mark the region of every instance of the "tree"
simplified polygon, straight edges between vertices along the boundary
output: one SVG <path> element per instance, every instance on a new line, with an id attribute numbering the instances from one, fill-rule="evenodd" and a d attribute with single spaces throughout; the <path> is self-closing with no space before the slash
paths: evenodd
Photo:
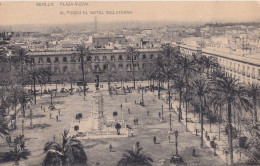
<path id="1" fill-rule="evenodd" d="M 104 70 L 102 71 L 104 71 L 104 75 L 107 77 L 108 89 L 109 93 L 111 92 L 111 88 L 110 84 L 111 82 L 111 78 L 114 78 L 118 75 L 116 75 L 116 71 L 115 71 L 112 69 L 115 65 L 115 63 L 113 63 L 107 60 L 104 64 L 105 66 Z"/>
<path id="2" fill-rule="evenodd" d="M 133 78 L 134 90 L 136 86 L 135 79 L 135 73 L 134 60 L 138 55 L 138 50 L 137 52 L 136 48 L 129 46 L 126 48 L 126 55 L 130 56 L 131 60 L 132 70 Z"/>
<path id="3" fill-rule="evenodd" d="M 34 103 L 36 106 L 36 84 L 39 83 L 43 83 L 45 79 L 46 76 L 45 71 L 43 68 L 37 68 L 34 66 L 30 66 L 27 70 L 25 78 L 26 78 L 26 82 L 33 82 L 33 87 Z"/>
<path id="4" fill-rule="evenodd" d="M 118 116 L 118 115 L 117 111 L 114 111 L 113 113 L 113 117 L 115 118 L 116 121 L 116 116 Z"/>
<path id="5" fill-rule="evenodd" d="M 181 117 L 181 111 L 182 97 L 184 90 L 185 84 L 183 78 L 179 76 L 180 77 L 174 80 L 173 88 L 178 91 L 179 95 L 179 111 L 178 109 L 179 113 L 179 117 L 178 118 L 180 123 Z"/>
<path id="6" fill-rule="evenodd" d="M 200 117 L 201 129 L 201 149 L 203 146 L 203 129 L 204 131 L 203 124 L 203 117 L 205 108 L 206 98 L 209 94 L 211 89 L 210 90 L 210 85 L 208 81 L 202 77 L 195 80 L 194 81 L 192 84 L 193 90 L 192 90 L 194 95 L 198 97 L 200 102 L 200 113 L 201 119 Z"/>
<path id="7" fill-rule="evenodd" d="M 203 56 L 202 59 L 203 66 L 205 67 L 207 75 L 208 78 L 209 76 L 209 70 L 212 68 L 217 68 L 219 65 L 216 58 L 215 58 L 211 56 Z"/>
<path id="8" fill-rule="evenodd" d="M 82 77 L 83 85 L 84 99 L 85 101 L 86 93 L 86 84 L 85 71 L 84 67 L 85 69 L 84 62 L 84 56 L 89 56 L 90 54 L 89 48 L 85 48 L 85 45 L 83 44 L 79 45 L 78 44 L 77 49 L 78 53 L 80 57 L 81 65 Z"/>
<path id="9" fill-rule="evenodd" d="M 258 85 L 254 83 L 250 84 L 249 82 L 248 87 L 249 97 L 251 97 L 253 101 L 253 105 L 254 113 L 253 112 L 254 118 L 254 119 L 255 126 L 258 121 L 257 112 L 257 106 L 259 106 L 260 102 L 260 97 L 259 99 L 260 93 L 260 89 L 259 85 Z"/>
<path id="10" fill-rule="evenodd" d="M 52 141 L 45 144 L 44 151 L 46 154 L 46 155 L 43 161 L 43 166 L 50 166 L 48 165 L 58 166 L 63 165 L 61 166 L 74 165 L 86 165 L 87 163 L 87 157 L 82 145 L 80 141 L 72 137 L 67 138 L 67 134 L 65 135 L 64 133 L 63 137 L 62 144 Z"/>
<path id="11" fill-rule="evenodd" d="M 153 159 L 147 155 L 141 152 L 143 149 L 144 148 L 137 147 L 135 151 L 133 148 L 130 150 L 125 150 L 125 153 L 123 153 L 123 158 L 118 161 L 117 166 L 137 166 L 135 165 L 142 166 L 152 166 Z"/>
<path id="12" fill-rule="evenodd" d="M 223 104 L 227 104 L 227 113 L 228 125 L 229 133 L 228 131 L 229 141 L 229 146 L 230 160 L 232 165 L 234 163 L 233 158 L 233 135 L 232 116 L 232 111 L 234 114 L 235 110 L 231 108 L 234 107 L 238 108 L 242 106 L 245 110 L 249 110 L 252 106 L 252 104 L 249 97 L 248 96 L 248 92 L 245 86 L 237 81 L 239 81 L 239 80 L 234 78 L 228 77 L 222 77 L 224 78 L 219 78 L 214 81 L 214 90 L 215 92 L 219 92 L 223 94 L 223 98 L 225 102 Z"/>
<path id="13" fill-rule="evenodd" d="M 116 123 L 115 127 L 117 131 L 117 134 L 120 135 L 120 133 L 121 125 L 118 123 Z"/>

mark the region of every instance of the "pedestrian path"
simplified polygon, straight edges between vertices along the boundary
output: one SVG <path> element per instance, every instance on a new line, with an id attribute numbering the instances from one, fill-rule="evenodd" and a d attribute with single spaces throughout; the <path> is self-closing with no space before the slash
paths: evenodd
<path id="1" fill-rule="evenodd" d="M 212 124 L 210 132 L 210 125 L 209 123 L 205 123 L 205 119 L 206 119 L 204 116 L 204 123 L 203 128 L 204 126 L 204 133 L 203 131 L 204 137 L 203 135 L 204 145 L 205 145 L 211 149 L 214 153 L 214 148 L 211 148 L 210 141 L 212 141 L 214 136 L 215 137 L 216 137 L 215 143 L 217 144 L 216 147 L 215 154 L 219 156 L 227 165 L 230 165 L 230 158 L 229 154 L 224 153 L 227 151 L 229 151 L 228 136 L 229 135 L 224 134 L 223 130 L 223 126 L 221 126 L 221 138 L 219 141 L 218 136 L 218 128 L 217 126 Z M 201 127 L 199 121 L 198 115 L 194 117 L 195 116 L 191 113 L 188 113 L 187 118 L 191 120 L 191 122 L 188 122 L 188 130 L 193 134 L 199 137 L 201 137 L 201 130 L 200 132 Z M 249 157 L 244 154 L 242 154 L 234 149 L 233 151 L 234 163 L 241 160 L 242 159 L 249 159 Z M 181 122 L 185 125 L 186 123 L 186 119 L 185 121 L 186 115 L 185 107 L 184 109 L 182 106 L 182 117 Z M 173 109 L 178 116 L 177 108 L 179 107 L 179 105 L 178 101 L 174 101 L 172 105 L 173 105 Z M 207 140 L 206 136 L 205 138 L 205 134 L 206 132 L 210 139 L 211 140 Z M 197 132 L 196 134 L 196 130 L 197 128 Z"/>

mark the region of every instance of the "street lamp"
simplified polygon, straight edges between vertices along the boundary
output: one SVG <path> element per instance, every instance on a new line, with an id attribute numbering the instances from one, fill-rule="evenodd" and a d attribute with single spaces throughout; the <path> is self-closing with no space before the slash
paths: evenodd
<path id="1" fill-rule="evenodd" d="M 178 154 L 178 147 L 177 149 L 178 144 L 177 139 L 178 135 L 178 131 L 173 132 L 175 133 L 176 143 L 176 157 Z"/>
<path id="2" fill-rule="evenodd" d="M 163 119 L 163 105 L 161 106 L 162 108 L 162 121 Z"/>
<path id="3" fill-rule="evenodd" d="M 172 120 L 172 114 L 169 114 L 170 122 L 170 131 L 172 131 L 172 125 L 171 120 L 172 122 L 171 118 Z"/>
<path id="4" fill-rule="evenodd" d="M 22 119 L 22 134 L 24 137 L 24 119 Z"/>

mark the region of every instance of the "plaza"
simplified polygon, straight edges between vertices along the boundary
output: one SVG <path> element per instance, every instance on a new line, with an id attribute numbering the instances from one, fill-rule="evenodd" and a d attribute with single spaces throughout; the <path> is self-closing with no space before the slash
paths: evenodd
<path id="1" fill-rule="evenodd" d="M 158 100 L 156 93 L 149 91 L 144 92 L 144 100 L 145 106 L 136 105 L 134 100 L 141 100 L 141 93 L 136 90 L 125 95 L 109 95 L 105 83 L 101 89 L 104 99 L 104 116 L 111 117 L 114 111 L 118 112 L 117 120 L 123 118 L 126 122 L 133 130 L 133 136 L 121 138 L 80 139 L 86 153 L 88 160 L 88 165 L 103 165 L 105 166 L 116 165 L 122 156 L 124 150 L 129 149 L 137 142 L 139 142 L 145 153 L 150 155 L 154 160 L 153 165 L 170 165 L 169 161 L 172 155 L 176 153 L 175 146 L 175 137 L 172 133 L 170 143 L 168 139 L 169 125 L 169 114 L 172 113 L 172 127 L 173 131 L 178 130 L 178 152 L 183 158 L 185 164 L 190 165 L 225 165 L 224 161 L 219 156 L 215 156 L 211 148 L 209 147 L 200 148 L 200 138 L 192 133 L 187 132 L 183 123 L 179 123 L 177 114 L 173 111 L 169 112 L 167 105 L 164 100 Z M 27 160 L 21 159 L 19 162 L 20 165 L 40 165 L 45 155 L 43 152 L 44 144 L 54 139 L 58 142 L 62 141 L 61 134 L 65 129 L 69 129 L 72 121 L 74 120 L 77 113 L 82 113 L 83 118 L 89 116 L 91 101 L 88 97 L 91 93 L 91 89 L 94 89 L 94 85 L 90 84 L 90 89 L 87 93 L 85 102 L 82 95 L 76 92 L 72 95 L 59 93 L 52 99 L 55 106 L 55 110 L 47 110 L 50 102 L 50 95 L 46 94 L 41 97 L 37 96 L 37 105 L 31 107 L 33 113 L 32 124 L 30 128 L 30 118 L 24 118 L 24 132 L 26 143 L 24 148 L 30 152 Z M 17 129 L 10 134 L 13 136 L 22 134 L 21 123 L 22 118 L 18 118 Z M 157 112 L 161 112 L 163 104 L 165 124 L 161 122 Z M 1 147 L 2 151 L 8 150 L 5 140 L 1 139 Z M 138 82 L 137 86 L 147 86 L 148 82 Z M 134 125 L 133 121 L 136 117 L 139 119 L 138 125 Z M 154 144 L 152 139 L 155 135 L 157 139 L 157 144 Z M 66 85 L 58 85 L 58 89 L 66 88 Z M 109 152 L 109 147 L 110 143 L 113 147 L 113 152 Z M 58 114 L 58 110 L 60 110 L 58 123 L 55 118 Z M 194 148 L 196 151 L 196 158 L 192 153 Z M 10 165 L 13 163 L 3 163 L 0 165 Z M 41 106 L 46 108 L 45 113 Z M 26 114 L 29 114 L 29 110 L 26 110 Z M 53 115 L 50 120 L 50 113 Z M 149 111 L 149 115 L 147 117 L 147 111 Z M 122 102 L 122 108 L 119 106 Z M 130 109 L 130 114 L 127 110 Z"/>

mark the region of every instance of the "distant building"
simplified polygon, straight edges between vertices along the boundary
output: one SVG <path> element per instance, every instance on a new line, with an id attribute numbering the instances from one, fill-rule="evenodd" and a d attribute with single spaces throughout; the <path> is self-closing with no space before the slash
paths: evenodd
<path id="1" fill-rule="evenodd" d="M 94 47 L 98 47 L 100 48 L 104 46 L 105 45 L 109 44 L 111 42 L 117 44 L 125 45 L 126 43 L 126 41 L 125 36 L 121 35 L 111 36 L 108 35 L 104 36 L 96 36 L 94 35 L 89 37 L 89 41 Z"/>

